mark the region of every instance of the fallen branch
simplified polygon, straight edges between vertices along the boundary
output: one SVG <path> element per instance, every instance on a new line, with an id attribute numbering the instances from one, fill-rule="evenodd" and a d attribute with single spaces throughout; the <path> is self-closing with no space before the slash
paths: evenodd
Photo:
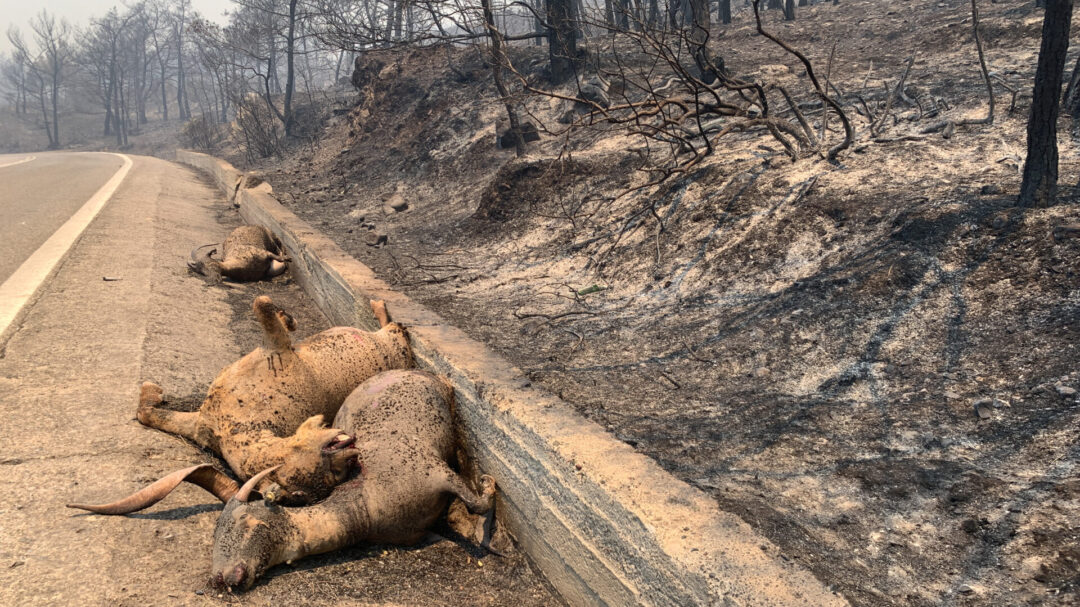
<path id="1" fill-rule="evenodd" d="M 581 315 L 596 316 L 597 312 L 585 311 L 571 311 L 553 315 L 551 315 L 540 313 L 520 313 L 517 309 L 512 314 L 517 318 L 521 320 L 532 318 L 543 318 L 549 321 L 551 321 L 574 315 Z"/>
<path id="2" fill-rule="evenodd" d="M 683 339 L 682 342 L 685 347 L 691 358 L 700 362 L 711 364 L 715 364 L 715 361 L 713 360 L 703 358 L 696 354 L 693 349 L 685 339 Z"/>
<path id="3" fill-rule="evenodd" d="M 910 56 L 907 60 L 905 69 L 901 77 L 896 86 L 887 98 L 885 107 L 882 113 L 876 122 L 871 125 L 871 135 L 876 137 L 881 126 L 889 116 L 895 99 L 901 94 L 906 80 L 913 65 L 914 60 L 914 56 Z"/>
<path id="4" fill-rule="evenodd" d="M 843 141 L 829 149 L 827 153 L 827 159 L 831 162 L 835 162 L 838 154 L 851 146 L 854 140 L 854 130 L 845 112 L 827 93 L 822 87 L 814 73 L 812 64 L 806 56 L 780 39 L 764 30 L 760 17 L 760 0 L 753 0 L 752 4 L 758 33 L 778 45 L 785 50 L 794 55 L 802 62 L 809 78 L 820 98 L 836 112 L 844 125 L 845 137 Z"/>
<path id="5" fill-rule="evenodd" d="M 972 21 L 973 33 L 977 49 L 981 71 L 988 93 L 988 105 L 986 117 L 975 119 L 964 119 L 957 121 L 946 120 L 931 125 L 923 129 L 920 133 L 927 134 L 942 131 L 944 138 L 949 139 L 957 127 L 964 126 L 992 124 L 995 104 L 992 82 L 987 66 L 979 32 L 979 15 L 976 0 L 971 0 Z M 1013 104 L 1015 107 L 1015 91 L 1013 97 Z"/>

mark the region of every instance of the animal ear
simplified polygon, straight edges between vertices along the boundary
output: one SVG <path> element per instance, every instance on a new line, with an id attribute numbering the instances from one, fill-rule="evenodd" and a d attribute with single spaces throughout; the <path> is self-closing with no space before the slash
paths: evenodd
<path id="1" fill-rule="evenodd" d="M 281 465 L 279 464 L 260 472 L 249 479 L 232 498 L 240 502 L 248 502 L 251 494 L 256 486 L 268 475 L 278 469 Z"/>
<path id="2" fill-rule="evenodd" d="M 324 416 L 320 414 L 321 415 L 316 415 L 309 418 L 302 423 L 298 431 L 303 430 L 311 431 L 325 427 Z"/>
<path id="3" fill-rule="evenodd" d="M 128 514 L 147 508 L 164 498 L 182 482 L 186 481 L 197 485 L 210 492 L 223 502 L 227 502 L 239 490 L 236 482 L 209 464 L 201 464 L 173 472 L 130 496 L 108 504 L 95 505 L 79 504 L 67 504 L 67 507 L 85 510 L 99 514 L 116 515 Z"/>

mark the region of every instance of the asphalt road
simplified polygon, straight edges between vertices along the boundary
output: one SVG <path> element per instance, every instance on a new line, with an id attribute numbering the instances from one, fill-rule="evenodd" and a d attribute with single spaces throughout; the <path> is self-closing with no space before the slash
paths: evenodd
<path id="1" fill-rule="evenodd" d="M 121 167 L 123 161 L 113 154 L 74 154 L 0 155 L 0 222 L 0 283 L 2 283 Z"/>

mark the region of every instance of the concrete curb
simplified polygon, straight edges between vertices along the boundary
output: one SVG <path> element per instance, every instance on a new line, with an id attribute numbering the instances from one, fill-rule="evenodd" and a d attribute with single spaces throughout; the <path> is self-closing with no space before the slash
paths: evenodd
<path id="1" fill-rule="evenodd" d="M 178 150 L 177 160 L 208 172 L 239 207 L 245 221 L 266 226 L 281 238 L 293 260 L 293 276 L 335 324 L 377 328 L 367 300 L 384 299 L 394 319 L 407 326 L 418 365 L 448 377 L 455 386 L 458 411 L 465 428 L 466 438 L 480 467 L 497 479 L 500 491 L 499 514 L 520 544 L 567 601 L 575 605 L 793 605 L 847 605 L 808 572 L 778 558 L 779 550 L 736 516 L 720 510 L 713 499 L 668 474 L 655 463 L 574 412 L 565 402 L 531 385 L 521 372 L 495 353 L 378 279 L 373 272 L 279 203 L 266 183 L 251 189 L 243 187 L 242 174 L 226 162 L 201 154 Z"/>

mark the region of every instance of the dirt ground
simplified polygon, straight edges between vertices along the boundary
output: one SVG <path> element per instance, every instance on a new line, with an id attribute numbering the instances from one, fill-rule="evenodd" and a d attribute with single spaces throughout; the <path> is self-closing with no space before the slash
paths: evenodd
<path id="1" fill-rule="evenodd" d="M 979 3 L 990 71 L 1020 92 L 1016 101 L 999 85 L 994 124 L 958 128 L 950 139 L 920 131 L 940 119 L 983 116 L 986 99 L 971 32 L 970 4 L 956 1 L 852 2 L 801 7 L 793 24 L 768 14 L 768 27 L 811 57 L 821 71 L 835 42 L 832 82 L 879 105 L 914 56 L 905 92 L 923 107 L 896 102 L 896 119 L 875 139 L 866 120 L 851 113 L 860 137 L 836 165 L 811 157 L 791 163 L 767 133 L 738 134 L 691 174 L 611 203 L 614 193 L 641 182 L 632 140 L 609 132 L 543 138 L 522 161 L 494 146 L 494 126 L 502 111 L 476 52 L 433 49 L 376 57 L 371 80 L 348 115 L 329 117 L 320 143 L 258 166 L 284 203 L 386 279 L 509 358 L 539 384 L 741 517 L 856 605 L 1065 605 L 1080 602 L 1080 406 L 1079 402 L 1080 238 L 1054 239 L 1053 227 L 1080 219 L 1077 194 L 1067 186 L 1057 205 L 1042 209 L 1016 208 L 1027 113 L 1042 16 L 1030 2 Z M 767 77 L 807 91 L 798 62 L 754 32 L 744 9 L 731 27 L 717 26 L 713 44 L 736 75 Z M 1075 184 L 1080 164 L 1074 142 L 1061 139 L 1062 183 Z M 534 117 L 553 129 L 566 104 L 530 101 Z M 517 65 L 542 65 L 543 49 L 513 48 Z M 635 220 L 649 204 L 663 223 Z"/>

